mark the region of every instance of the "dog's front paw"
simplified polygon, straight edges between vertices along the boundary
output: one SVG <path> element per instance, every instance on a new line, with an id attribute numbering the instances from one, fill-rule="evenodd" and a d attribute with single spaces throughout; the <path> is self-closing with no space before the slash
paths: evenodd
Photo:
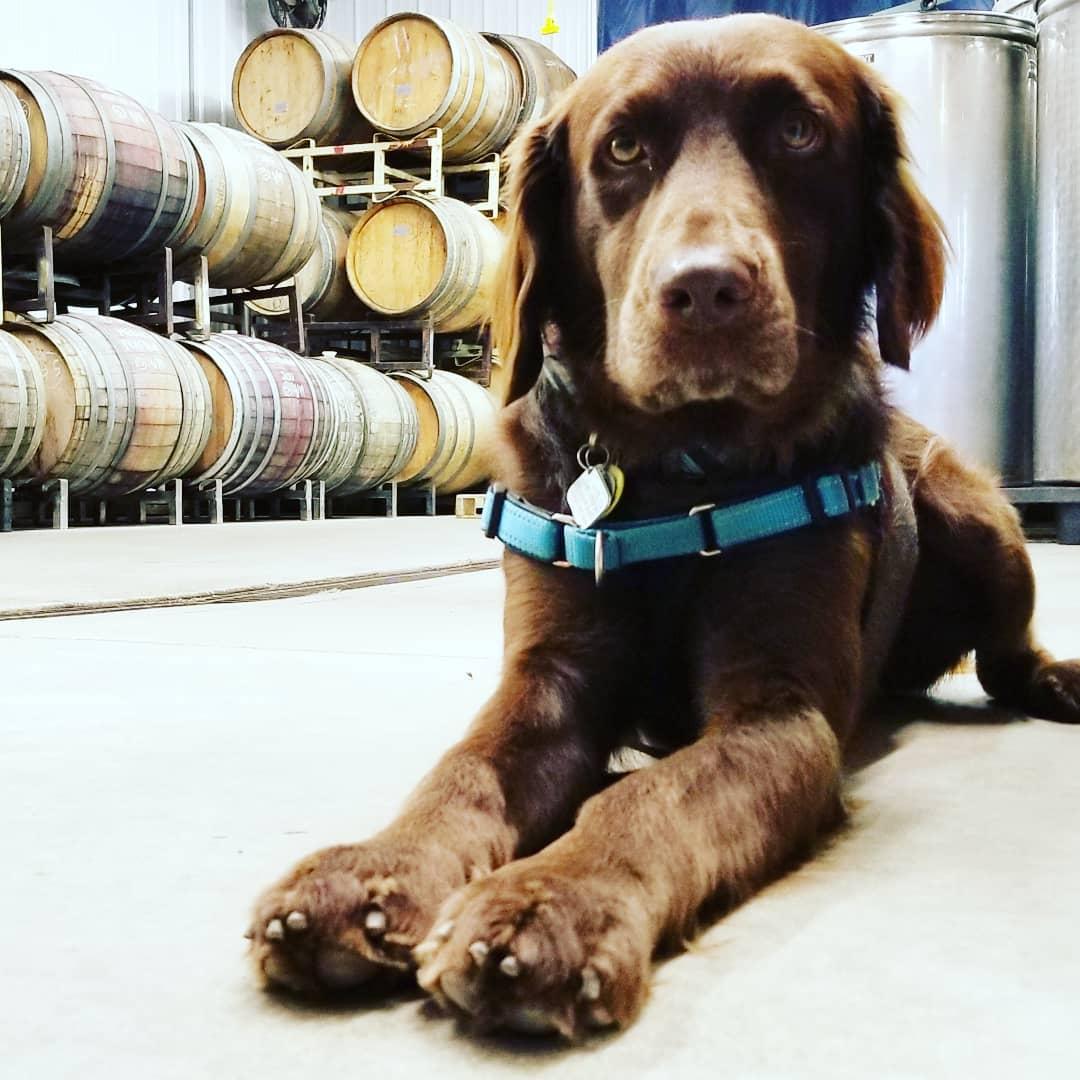
<path id="1" fill-rule="evenodd" d="M 483 1030 L 502 1028 L 533 1033 L 556 1032 L 568 1038 L 578 1038 L 588 1030 L 626 1024 L 637 1014 L 647 993 L 652 941 L 640 904 L 631 899 L 633 892 L 613 880 L 563 873 L 542 855 L 515 863 L 455 894 L 444 906 L 433 932 L 416 950 L 419 984 L 452 1012 Z"/>
<path id="2" fill-rule="evenodd" d="M 439 905 L 465 878 L 451 860 L 405 847 L 361 844 L 336 846 L 313 854 L 258 899 L 250 931 L 252 959 L 258 976 L 268 984 L 315 996 L 348 991 L 413 969 L 412 950 L 430 928 Z"/>
<path id="3" fill-rule="evenodd" d="M 1031 680 L 1029 710 L 1033 715 L 1054 721 L 1070 723 L 1080 723 L 1080 660 L 1049 662 L 1038 669 Z"/>

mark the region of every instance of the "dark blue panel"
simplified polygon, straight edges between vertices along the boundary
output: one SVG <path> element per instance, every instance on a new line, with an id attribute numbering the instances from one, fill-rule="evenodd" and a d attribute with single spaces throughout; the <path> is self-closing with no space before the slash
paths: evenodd
<path id="1" fill-rule="evenodd" d="M 798 20 L 812 25 L 871 14 L 896 6 L 893 0 L 599 0 L 598 48 L 602 51 L 620 39 L 645 26 L 682 19 L 705 18 L 741 12 L 767 12 Z M 946 0 L 937 4 L 938 10 L 990 10 L 993 5 L 992 0 Z M 910 3 L 902 7 L 914 7 Z"/>

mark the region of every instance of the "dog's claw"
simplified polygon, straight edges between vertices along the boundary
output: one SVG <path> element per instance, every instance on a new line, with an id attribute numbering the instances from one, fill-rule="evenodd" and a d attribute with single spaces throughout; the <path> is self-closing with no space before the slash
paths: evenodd
<path id="1" fill-rule="evenodd" d="M 275 918 L 268 923 L 265 929 L 264 935 L 268 940 L 275 941 L 279 941 L 284 939 L 285 933 L 283 925 L 280 919 Z"/>
<path id="2" fill-rule="evenodd" d="M 449 940 L 454 928 L 454 924 L 453 920 L 447 920 L 434 929 L 432 934 L 432 938 L 440 943 Z"/>
<path id="3" fill-rule="evenodd" d="M 505 977 L 509 978 L 517 978 L 521 972 L 521 966 L 516 956 L 509 954 L 502 959 L 499 965 L 500 970 Z"/>
<path id="4" fill-rule="evenodd" d="M 429 939 L 417 945 L 413 950 L 413 957 L 418 966 L 423 966 L 432 958 L 439 948 L 439 943 Z"/>
<path id="5" fill-rule="evenodd" d="M 478 967 L 482 965 L 489 953 L 490 949 L 487 943 L 481 940 L 473 942 L 467 949 L 474 962 Z"/>
<path id="6" fill-rule="evenodd" d="M 581 978 L 582 982 L 581 987 L 580 996 L 583 1001 L 590 1002 L 595 1002 L 599 1000 L 601 992 L 601 983 L 598 973 L 589 966 L 583 970 Z"/>
<path id="7" fill-rule="evenodd" d="M 369 912 L 365 919 L 365 927 L 367 931 L 374 935 L 380 935 L 386 930 L 387 924 L 387 919 L 385 913 L 377 909 Z"/>
<path id="8" fill-rule="evenodd" d="M 596 1004 L 589 1012 L 588 1021 L 591 1026 L 597 1028 L 612 1027 L 615 1023 L 614 1016 L 604 1007 Z"/>
<path id="9" fill-rule="evenodd" d="M 308 918 L 303 912 L 295 910 L 290 912 L 285 921 L 285 924 L 289 930 L 299 933 L 304 932 L 308 927 Z"/>

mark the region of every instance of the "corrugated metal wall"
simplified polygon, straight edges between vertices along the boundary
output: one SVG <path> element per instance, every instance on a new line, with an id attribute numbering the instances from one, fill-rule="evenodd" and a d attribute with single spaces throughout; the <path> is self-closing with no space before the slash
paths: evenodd
<path id="1" fill-rule="evenodd" d="M 248 41 L 274 25 L 264 0 L 111 0 L 106 4 L 75 0 L 37 0 L 36 6 L 23 7 L 20 18 L 7 20 L 0 38 L 0 68 L 49 69 L 88 76 L 127 93 L 171 118 L 227 122 L 231 120 L 230 86 L 233 65 Z M 373 25 L 390 13 L 409 9 L 452 19 L 468 27 L 538 38 L 549 5 L 543 0 L 331 0 L 325 29 L 351 42 L 358 42 Z M 554 11 L 561 32 L 543 40 L 578 72 L 590 65 L 596 56 L 597 0 L 556 0 Z"/>

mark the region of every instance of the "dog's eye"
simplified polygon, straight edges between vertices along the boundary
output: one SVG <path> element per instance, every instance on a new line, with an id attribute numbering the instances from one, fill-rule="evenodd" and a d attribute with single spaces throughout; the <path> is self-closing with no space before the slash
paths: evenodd
<path id="1" fill-rule="evenodd" d="M 820 120 L 815 114 L 805 109 L 790 109 L 782 115 L 779 127 L 779 134 L 781 141 L 786 149 L 803 153 L 818 149 L 824 140 L 824 129 Z"/>
<path id="2" fill-rule="evenodd" d="M 623 166 L 635 164 L 645 158 L 645 149 L 640 141 L 628 132 L 618 132 L 611 137 L 608 146 L 609 157 L 617 164 Z"/>

